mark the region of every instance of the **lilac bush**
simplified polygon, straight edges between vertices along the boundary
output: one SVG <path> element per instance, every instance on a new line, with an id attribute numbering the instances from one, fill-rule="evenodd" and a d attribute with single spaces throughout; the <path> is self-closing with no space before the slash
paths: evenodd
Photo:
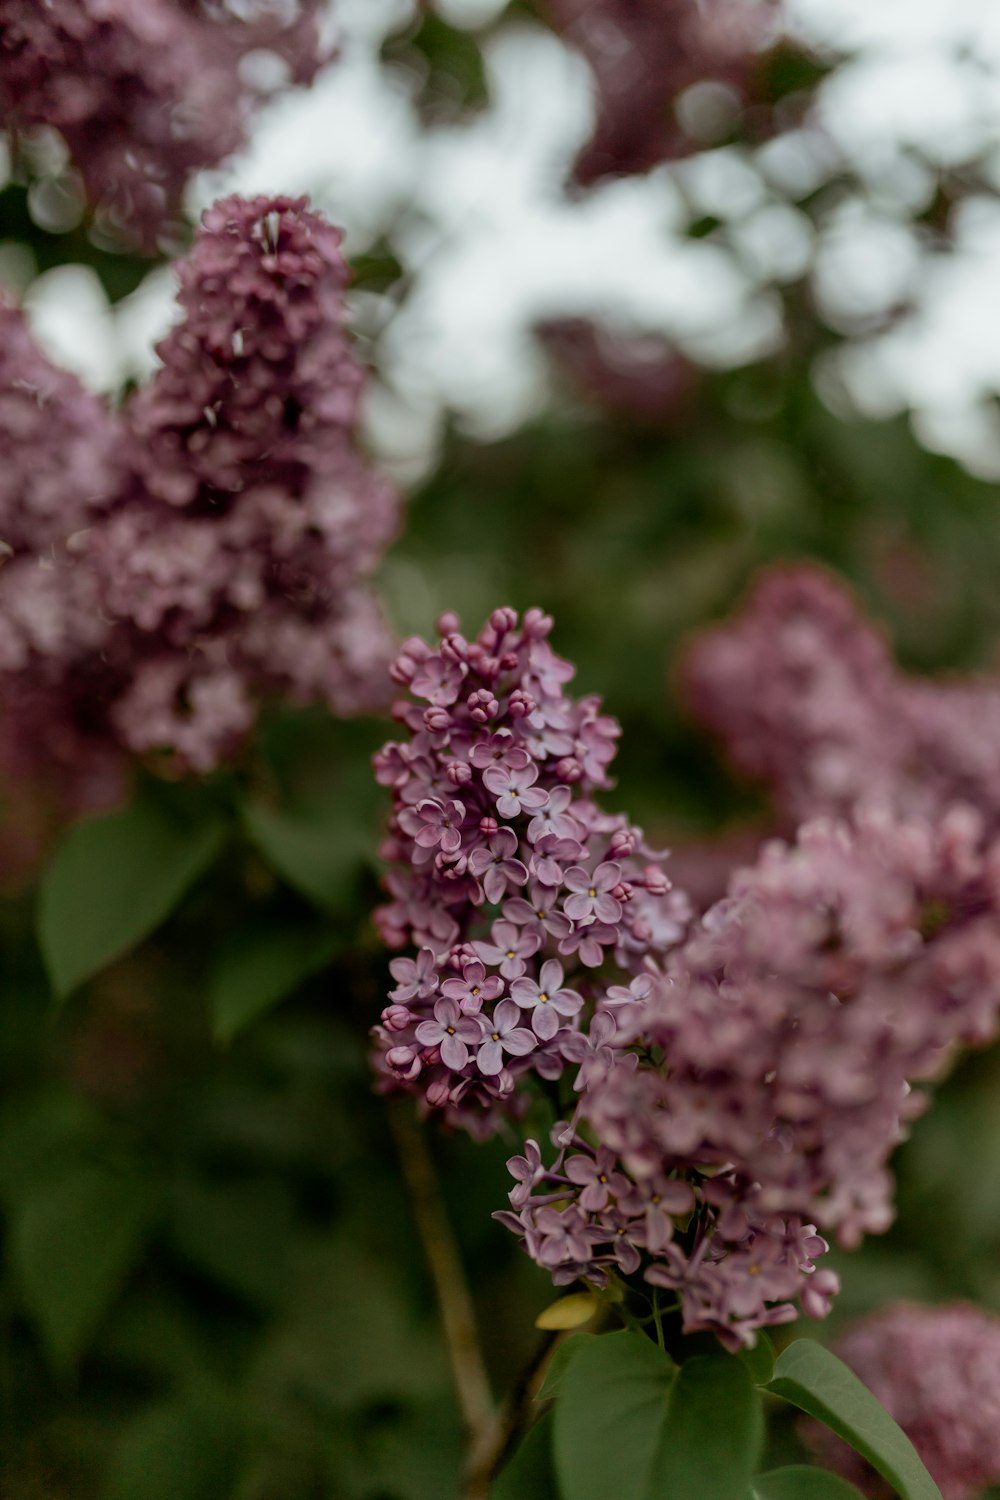
<path id="1" fill-rule="evenodd" d="M 149 243 L 179 207 L 182 190 L 192 173 L 216 164 L 243 144 L 249 110 L 260 94 L 240 65 L 249 53 L 267 50 L 280 55 L 290 82 L 310 83 L 324 59 L 319 32 L 320 0 L 296 0 L 280 7 L 267 3 L 234 6 L 223 0 L 67 0 L 0 0 L 0 110 L 7 128 L 18 132 L 49 125 L 62 133 L 91 200 L 106 209 L 117 227 Z"/>

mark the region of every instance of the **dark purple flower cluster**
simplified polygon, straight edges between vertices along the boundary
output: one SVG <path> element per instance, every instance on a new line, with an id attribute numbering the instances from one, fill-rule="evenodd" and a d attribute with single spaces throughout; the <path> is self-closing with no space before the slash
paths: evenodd
<path id="1" fill-rule="evenodd" d="M 301 200 L 229 198 L 208 211 L 192 254 L 179 266 L 183 320 L 158 347 L 163 368 L 115 415 L 41 358 L 17 313 L 1 311 L 12 341 L 0 360 L 0 420 L 9 452 L 0 501 L 13 558 L 0 577 L 0 689 L 8 716 L 16 718 L 29 682 L 48 681 L 68 704 L 85 685 L 87 710 L 109 736 L 134 752 L 169 750 L 179 764 L 206 771 L 237 747 L 267 696 L 326 702 L 342 715 L 383 703 L 392 646 L 376 602 L 363 580 L 396 525 L 398 499 L 357 450 L 355 427 L 363 375 L 343 327 L 344 265 L 338 233 Z"/>
<path id="2" fill-rule="evenodd" d="M 987 1487 L 1000 1483 L 1000 1319 L 972 1305 L 959 1303 L 930 1307 L 900 1303 L 848 1328 L 836 1345 L 837 1351 L 907 1433 L 946 1500 L 975 1500 Z M 888 1500 L 891 1491 L 874 1471 L 855 1453 L 817 1423 L 802 1424 L 810 1442 L 824 1458 L 874 1500 Z"/>
<path id="3" fill-rule="evenodd" d="M 443 617 L 437 650 L 417 639 L 405 642 L 393 675 L 418 701 L 397 704 L 396 715 L 410 733 L 407 742 L 387 744 L 375 760 L 379 780 L 393 791 L 393 816 L 383 854 L 394 866 L 385 879 L 392 900 L 376 914 L 388 945 L 414 944 L 419 957 L 395 959 L 390 967 L 397 984 L 376 1034 L 378 1063 L 385 1087 L 407 1088 L 450 1121 L 484 1135 L 523 1101 L 515 1090 L 528 1073 L 551 1081 L 601 1047 L 614 1022 L 608 1008 L 606 966 L 613 965 L 618 979 L 639 984 L 681 935 L 688 912 L 636 827 L 599 809 L 593 793 L 606 786 L 619 728 L 593 696 L 574 701 L 564 690 L 574 671 L 547 643 L 552 620 L 531 609 L 520 623 L 513 609 L 497 609 L 474 642 L 460 635 L 456 617 Z M 588 1032 L 580 1025 L 585 1009 L 595 1016 Z"/>
<path id="4" fill-rule="evenodd" d="M 661 162 L 685 156 L 702 143 L 691 139 L 679 120 L 674 106 L 685 89 L 704 80 L 722 81 L 740 89 L 747 84 L 755 51 L 766 41 L 775 11 L 769 0 L 544 0 L 544 9 L 565 38 L 580 49 L 593 71 L 597 104 L 596 130 L 575 164 L 574 180 L 586 186 L 606 176 L 643 172 Z"/>
<path id="5" fill-rule="evenodd" d="M 240 63 L 248 54 L 267 51 L 280 55 L 289 81 L 307 85 L 324 60 L 318 28 L 320 0 L 295 0 L 276 6 L 268 0 L 236 4 L 221 0 L 0 0 L 0 113 L 8 130 L 25 131 L 40 126 L 56 127 L 63 136 L 92 201 L 107 210 L 118 227 L 151 244 L 166 219 L 177 210 L 185 183 L 194 172 L 216 164 L 242 144 L 248 112 L 261 95 Z"/>
<path id="6" fill-rule="evenodd" d="M 937 816 L 956 800 L 976 807 L 991 828 L 1000 825 L 1000 680 L 987 678 L 937 682 L 905 676 L 894 665 L 884 636 L 864 619 L 850 593 L 830 575 L 812 565 L 775 569 L 762 576 L 737 620 L 706 633 L 691 647 L 685 667 L 686 692 L 695 714 L 720 737 L 737 769 L 768 784 L 788 825 L 823 812 L 848 813 L 860 802 L 886 805 L 902 815 Z"/>

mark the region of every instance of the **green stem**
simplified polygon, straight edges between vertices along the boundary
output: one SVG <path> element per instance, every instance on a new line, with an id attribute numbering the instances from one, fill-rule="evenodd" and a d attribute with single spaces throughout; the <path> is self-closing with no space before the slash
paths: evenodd
<path id="1" fill-rule="evenodd" d="M 392 1100 L 388 1114 L 416 1224 L 436 1292 L 455 1388 L 468 1437 L 466 1500 L 485 1500 L 490 1456 L 495 1452 L 498 1438 L 498 1420 L 480 1344 L 472 1301 L 458 1249 L 455 1243 L 439 1182 L 424 1134 L 413 1115 L 409 1101 Z"/>
<path id="2" fill-rule="evenodd" d="M 665 1346 L 660 1305 L 659 1290 L 654 1288 L 652 1307 L 658 1345 L 660 1349 L 665 1351 Z"/>

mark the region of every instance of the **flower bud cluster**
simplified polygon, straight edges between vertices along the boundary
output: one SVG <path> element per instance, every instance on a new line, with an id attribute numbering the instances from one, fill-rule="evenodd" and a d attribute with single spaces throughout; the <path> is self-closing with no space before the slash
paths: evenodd
<path id="1" fill-rule="evenodd" d="M 410 733 L 407 741 L 387 744 L 376 758 L 377 777 L 393 794 L 393 813 L 382 855 L 393 864 L 385 883 L 392 900 L 375 914 L 389 946 L 414 945 L 419 954 L 390 964 L 397 983 L 376 1033 L 377 1063 L 385 1088 L 406 1088 L 450 1122 L 484 1135 L 524 1102 L 517 1085 L 529 1074 L 551 1081 L 587 1057 L 614 1025 L 607 975 L 641 985 L 680 936 L 687 917 L 687 903 L 673 891 L 660 863 L 625 817 L 603 813 L 593 795 L 605 787 L 619 729 L 593 696 L 574 700 L 563 691 L 574 670 L 547 643 L 552 620 L 531 609 L 520 623 L 513 609 L 497 609 L 475 641 L 464 638 L 453 615 L 441 618 L 437 649 L 415 639 L 405 642 L 393 673 L 415 700 L 398 703 L 395 715 Z M 588 1037 L 580 1023 L 585 1014 L 595 1016 Z"/>
<path id="2" fill-rule="evenodd" d="M 185 183 L 193 173 L 216 164 L 243 144 L 248 113 L 262 92 L 251 80 L 262 72 L 239 66 L 249 53 L 272 52 L 280 58 L 286 78 L 298 84 L 310 83 L 324 59 L 319 36 L 319 0 L 295 0 L 277 7 L 265 0 L 235 5 L 219 0 L 0 0 L 0 113 L 8 130 L 24 131 L 45 125 L 61 132 L 91 201 L 105 209 L 119 228 L 153 245 L 166 219 L 177 212 Z"/>

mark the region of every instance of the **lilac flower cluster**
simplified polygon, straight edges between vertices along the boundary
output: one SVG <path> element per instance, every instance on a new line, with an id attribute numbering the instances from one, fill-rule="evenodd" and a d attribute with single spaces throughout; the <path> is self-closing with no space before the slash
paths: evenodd
<path id="1" fill-rule="evenodd" d="M 21 312 L 0 300 L 0 431 L 3 435 L 4 460 L 0 480 L 0 773 L 23 784 L 38 774 L 56 802 L 72 809 L 98 805 L 112 797 L 120 784 L 119 758 L 102 729 L 102 672 L 85 667 L 83 662 L 97 659 L 106 635 L 93 573 L 82 561 L 83 543 L 107 496 L 120 490 L 128 474 L 128 439 L 118 419 L 72 375 L 52 365 L 35 345 Z"/>
<path id="2" fill-rule="evenodd" d="M 973 1305 L 958 1303 L 928 1308 L 902 1302 L 848 1328 L 836 1344 L 838 1354 L 851 1367 L 907 1433 L 946 1500 L 975 1500 L 988 1486 L 1000 1483 L 1000 1320 Z M 888 1500 L 890 1490 L 862 1459 L 818 1423 L 803 1424 L 807 1438 L 825 1460 L 874 1500 Z"/>
<path id="3" fill-rule="evenodd" d="M 394 989 L 375 1037 L 383 1087 L 407 1089 L 446 1120 L 484 1135 L 521 1104 L 526 1080 L 556 1081 L 572 1064 L 578 1107 L 553 1133 L 554 1159 L 547 1162 L 535 1141 L 509 1164 L 517 1183 L 501 1218 L 560 1285 L 581 1278 L 602 1286 L 613 1270 L 676 1294 L 687 1330 L 709 1329 L 732 1348 L 753 1341 L 756 1328 L 828 1311 L 838 1278 L 818 1265 L 830 1230 L 848 1247 L 892 1222 L 889 1156 L 924 1101 L 911 1084 L 940 1074 L 956 1045 L 985 1043 L 996 1034 L 1000 1000 L 1000 847 L 988 820 L 969 805 L 951 805 L 934 818 L 889 807 L 858 807 L 850 820 L 815 819 L 790 844 L 770 843 L 698 922 L 643 847 L 639 831 L 596 808 L 618 730 L 589 698 L 576 703 L 563 693 L 572 669 L 548 647 L 549 620 L 531 610 L 520 628 L 512 610 L 498 610 L 474 643 L 461 636 L 454 616 L 441 620 L 439 648 L 407 641 L 394 673 L 417 700 L 396 705 L 411 738 L 379 752 L 376 774 L 393 792 L 387 885 L 393 900 L 377 914 L 389 945 L 414 944 L 419 956 L 393 960 Z"/>
<path id="4" fill-rule="evenodd" d="M 563 1284 L 579 1277 L 601 1284 L 613 1266 L 678 1294 L 686 1330 L 710 1329 L 731 1347 L 752 1341 L 755 1329 L 795 1317 L 794 1298 L 810 1316 L 824 1316 L 838 1283 L 832 1272 L 814 1268 L 827 1246 L 816 1230 L 834 1230 L 848 1247 L 892 1222 L 888 1157 L 923 1102 L 909 1085 L 940 1072 L 957 1042 L 982 1043 L 996 1035 L 1000 962 L 1000 858 L 984 842 L 976 815 L 956 810 L 939 828 L 870 816 L 850 825 L 819 821 L 803 829 L 795 846 L 768 845 L 755 867 L 734 875 L 729 893 L 668 957 L 665 974 L 648 976 L 629 992 L 609 992 L 606 1005 L 615 1019 L 580 1068 L 580 1103 L 572 1125 L 557 1128 L 555 1165 L 544 1167 L 536 1145 L 510 1167 L 518 1183 L 503 1221 L 523 1237 L 527 1250 Z"/>
<path id="5" fill-rule="evenodd" d="M 884 636 L 864 619 L 850 593 L 834 577 L 811 565 L 774 569 L 760 579 L 737 620 L 706 633 L 690 648 L 684 674 L 688 699 L 697 717 L 720 737 L 737 769 L 768 784 L 789 826 L 820 812 L 849 813 L 858 802 L 883 804 L 903 815 L 937 816 L 954 801 L 976 806 L 992 828 L 1000 825 L 1000 768 L 994 747 L 1000 742 L 1000 682 L 995 678 L 934 681 L 908 677 L 895 668 Z"/>
<path id="6" fill-rule="evenodd" d="M 712 908 L 674 959 L 667 983 L 658 986 L 621 1038 L 662 1053 L 667 1067 L 639 1071 L 640 1083 L 613 1070 L 586 1094 L 585 1115 L 634 1171 L 648 1171 L 665 1157 L 720 1166 L 740 1162 L 764 1210 L 801 1213 L 854 1245 L 863 1233 L 886 1229 L 892 1216 L 886 1159 L 922 1102 L 909 1081 L 938 1075 L 956 1043 L 983 1044 L 996 1034 L 998 996 L 993 976 L 1000 956 L 996 850 L 984 846 L 975 815 L 956 812 L 938 828 L 870 816 L 850 825 L 819 820 L 804 827 L 794 845 L 769 844 L 753 868 L 735 873 L 728 898 Z M 632 1108 L 638 1088 L 646 1101 L 641 1113 Z"/>
<path id="7" fill-rule="evenodd" d="M 338 233 L 300 199 L 227 198 L 207 212 L 193 253 L 178 267 L 185 318 L 158 346 L 162 367 L 125 412 L 137 448 L 137 483 L 94 535 L 88 552 L 131 679 L 113 712 L 115 729 L 130 747 L 143 752 L 167 744 L 192 768 L 205 770 L 239 743 L 254 719 L 258 695 L 324 702 L 347 715 L 381 703 L 390 641 L 373 596 L 359 580 L 371 568 L 397 525 L 397 495 L 358 452 L 354 432 L 364 375 L 343 329 L 343 291 L 347 275 Z"/>
<path id="8" fill-rule="evenodd" d="M 395 987 L 376 1033 L 377 1063 L 384 1087 L 414 1091 L 426 1108 L 483 1136 L 524 1102 L 517 1086 L 530 1075 L 551 1081 L 601 1047 L 613 1025 L 605 969 L 613 964 L 618 979 L 638 985 L 680 936 L 688 913 L 638 829 L 599 808 L 593 794 L 605 787 L 619 729 L 593 696 L 574 701 L 563 691 L 574 670 L 547 643 L 552 621 L 535 609 L 523 617 L 499 608 L 473 642 L 461 636 L 455 616 L 442 617 L 437 650 L 416 638 L 404 643 L 393 674 L 418 702 L 400 702 L 395 711 L 411 737 L 385 746 L 376 758 L 377 779 L 393 791 L 393 815 L 382 855 L 394 865 L 385 882 L 392 900 L 375 914 L 389 946 L 415 945 L 419 956 L 391 962 Z M 588 1033 L 581 1025 L 585 1007 L 595 1015 Z"/>
<path id="9" fill-rule="evenodd" d="M 508 1166 L 517 1183 L 509 1195 L 511 1208 L 493 1215 L 520 1237 L 529 1256 L 550 1272 L 556 1286 L 582 1279 L 603 1288 L 612 1272 L 628 1277 L 641 1270 L 648 1285 L 668 1290 L 678 1298 L 685 1332 L 711 1331 L 733 1351 L 753 1343 L 758 1328 L 783 1324 L 797 1317 L 796 1300 L 809 1317 L 824 1317 L 840 1284 L 835 1274 L 814 1264 L 829 1249 L 826 1241 L 801 1217 L 763 1211 L 751 1184 L 735 1168 L 704 1172 L 687 1159 L 664 1157 L 652 1167 L 630 1171 L 625 1159 L 605 1143 L 596 1145 L 585 1115 L 592 1075 L 578 1112 L 577 1125 L 561 1121 L 551 1132 L 556 1158 L 546 1167 L 536 1141 L 528 1140 L 525 1155 L 512 1158 Z M 615 1062 L 639 1080 L 635 1107 L 646 1108 L 635 1054 L 619 1052 Z M 621 1101 L 623 1076 L 613 1080 Z"/>
<path id="10" fill-rule="evenodd" d="M 360 454 L 354 434 L 363 375 L 343 328 L 344 265 L 338 233 L 300 199 L 229 198 L 209 210 L 191 256 L 179 266 L 183 320 L 158 347 L 162 368 L 118 413 L 111 412 L 41 357 L 16 312 L 0 309 L 12 341 L 0 359 L 0 421 L 10 457 L 0 488 L 0 512 L 12 557 L 0 576 L 0 691 L 7 719 L 22 722 L 25 702 L 44 681 L 73 717 L 84 711 L 103 736 L 135 752 L 169 751 L 179 765 L 206 771 L 237 748 L 265 697 L 326 702 L 345 715 L 384 702 L 391 641 L 374 597 L 362 580 L 397 524 L 397 497 Z"/>
<path id="11" fill-rule="evenodd" d="M 620 0 L 545 0 L 544 7 L 556 28 L 583 53 L 594 74 L 598 114 L 594 134 L 574 165 L 574 180 L 585 187 L 605 176 L 643 172 L 663 161 L 685 156 L 700 143 L 691 139 L 675 114 L 676 101 L 686 88 L 706 80 L 718 80 L 741 90 L 748 83 L 754 52 L 767 40 L 774 9 L 766 0 Z"/>
<path id="12" fill-rule="evenodd" d="M 35 0 L 0 0 L 0 112 L 8 129 L 25 132 L 40 126 L 56 127 L 63 136 L 91 199 L 109 212 L 117 227 L 151 244 L 167 218 L 177 210 L 185 183 L 194 172 L 215 164 L 242 145 L 249 110 L 262 94 L 241 62 L 250 54 L 268 51 L 279 55 L 290 82 L 309 84 L 324 60 L 319 34 L 320 0 L 295 0 L 277 7 L 268 0 L 234 6 L 227 0 Z"/>

